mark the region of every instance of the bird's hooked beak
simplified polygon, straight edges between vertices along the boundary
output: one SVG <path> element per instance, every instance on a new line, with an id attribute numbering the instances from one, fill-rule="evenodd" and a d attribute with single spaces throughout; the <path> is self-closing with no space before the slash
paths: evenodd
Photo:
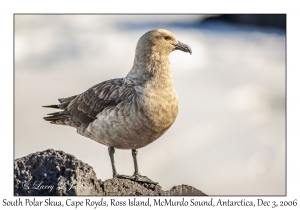
<path id="1" fill-rule="evenodd" d="M 177 44 L 173 44 L 175 47 L 174 51 L 175 50 L 180 50 L 184 52 L 190 52 L 188 53 L 192 54 L 192 52 L 191 48 L 187 45 L 179 41 L 178 42 Z"/>

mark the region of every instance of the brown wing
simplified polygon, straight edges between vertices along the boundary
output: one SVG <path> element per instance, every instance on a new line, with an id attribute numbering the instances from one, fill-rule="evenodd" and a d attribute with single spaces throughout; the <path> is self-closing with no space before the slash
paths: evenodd
<path id="1" fill-rule="evenodd" d="M 64 109 L 64 111 L 53 113 L 48 117 L 43 118 L 48 121 L 54 121 L 59 120 L 65 118 L 72 118 L 84 124 L 92 122 L 100 112 L 109 107 L 113 107 L 125 100 L 130 100 L 135 96 L 135 91 L 133 87 L 128 85 L 123 82 L 123 79 L 113 79 L 98 84 L 92 87 L 83 93 L 76 96 L 71 100 L 69 100 L 71 97 L 64 99 L 58 99 L 62 104 L 56 105 L 45 106 L 47 107 Z"/>

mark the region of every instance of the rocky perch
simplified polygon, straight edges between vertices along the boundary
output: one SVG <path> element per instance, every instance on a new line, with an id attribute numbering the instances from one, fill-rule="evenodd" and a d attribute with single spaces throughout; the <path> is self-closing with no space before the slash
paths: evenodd
<path id="1" fill-rule="evenodd" d="M 80 196 L 85 195 L 98 196 L 174 196 L 206 196 L 204 193 L 191 186 L 185 185 L 176 186 L 167 191 L 163 191 L 161 186 L 158 185 L 118 178 L 109 179 L 104 181 L 98 180 L 92 167 L 85 163 L 84 163 L 73 156 L 62 151 L 58 151 L 51 149 L 40 152 L 37 152 L 15 160 L 14 163 L 14 196 L 60 196 L 64 195 L 73 196 Z"/>

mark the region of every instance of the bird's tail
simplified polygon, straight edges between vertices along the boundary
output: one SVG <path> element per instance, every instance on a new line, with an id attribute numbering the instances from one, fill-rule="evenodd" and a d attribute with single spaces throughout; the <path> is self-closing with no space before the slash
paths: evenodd
<path id="1" fill-rule="evenodd" d="M 43 106 L 41 107 L 50 108 L 55 108 L 60 109 L 59 105 L 45 105 L 47 106 Z"/>
<path id="2" fill-rule="evenodd" d="M 77 95 L 72 96 L 67 98 L 61 98 L 57 100 L 61 103 L 57 105 L 51 105 L 41 106 L 47 108 L 51 108 L 62 109 L 62 110 L 66 108 L 70 103 L 71 101 L 77 97 Z"/>
<path id="3" fill-rule="evenodd" d="M 51 113 L 47 115 L 51 115 L 43 118 L 45 119 L 43 120 L 49 121 L 54 124 L 65 124 L 64 122 L 71 117 L 69 111 L 66 110 L 67 106 L 69 105 L 71 101 L 77 97 L 77 95 L 72 96 L 67 98 L 61 98 L 57 100 L 61 103 L 57 105 L 49 105 L 43 106 L 41 107 L 50 108 L 54 108 L 63 110 L 63 111 Z"/>

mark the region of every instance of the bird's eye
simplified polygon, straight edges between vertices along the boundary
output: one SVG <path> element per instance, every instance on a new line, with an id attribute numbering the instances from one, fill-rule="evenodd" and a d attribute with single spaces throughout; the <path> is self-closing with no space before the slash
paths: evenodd
<path id="1" fill-rule="evenodd" d="M 172 38 L 169 36 L 165 36 L 164 39 L 166 40 L 170 40 Z"/>

